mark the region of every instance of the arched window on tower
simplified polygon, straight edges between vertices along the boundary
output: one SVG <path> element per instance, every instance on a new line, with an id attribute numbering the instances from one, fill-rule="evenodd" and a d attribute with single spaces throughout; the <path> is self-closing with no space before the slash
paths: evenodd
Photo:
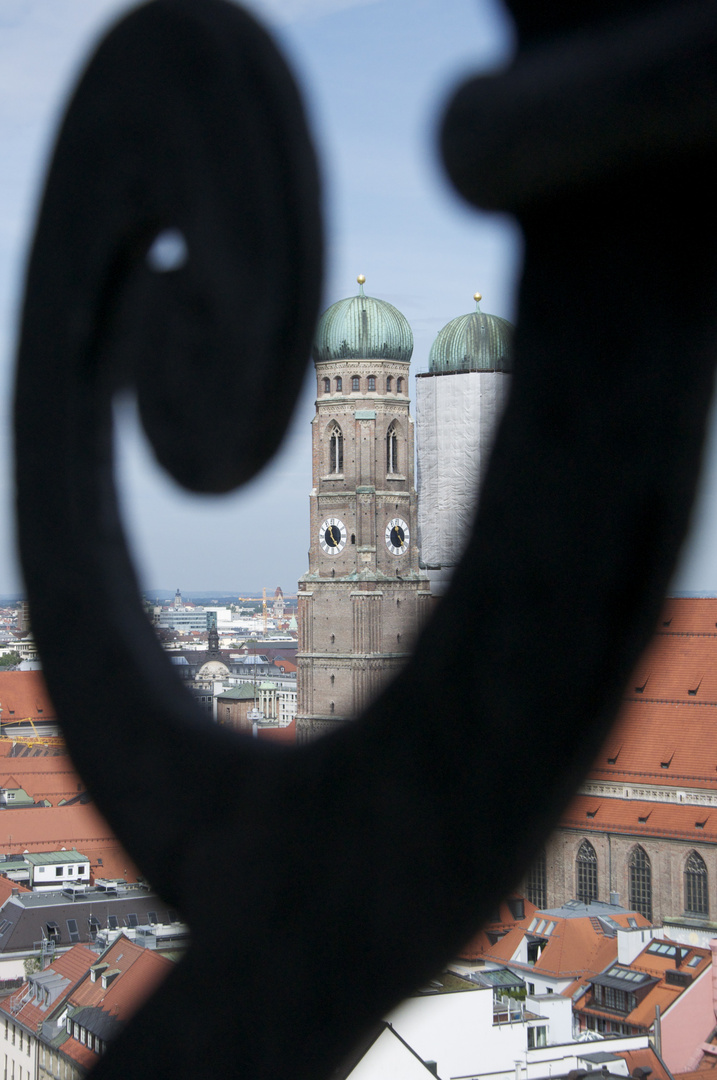
<path id="1" fill-rule="evenodd" d="M 351 388 L 353 392 L 354 391 L 360 391 L 360 379 L 358 375 L 353 375 L 351 380 L 352 384 Z"/>
<path id="2" fill-rule="evenodd" d="M 652 921 L 652 899 L 651 866 L 650 859 L 642 847 L 637 846 L 630 856 L 628 868 L 629 890 L 629 907 L 643 915 L 648 921 Z"/>
<path id="3" fill-rule="evenodd" d="M 596 900 L 598 896 L 597 858 L 594 848 L 588 840 L 584 839 L 580 845 L 576 858 L 576 896 L 578 900 L 586 904 Z"/>
<path id="4" fill-rule="evenodd" d="M 392 389 L 392 382 L 393 380 L 391 375 L 386 376 L 386 393 L 390 393 Z"/>
<path id="5" fill-rule="evenodd" d="M 547 862 L 545 849 L 542 848 L 529 870 L 525 882 L 525 890 L 527 899 L 539 909 L 547 907 Z"/>
<path id="6" fill-rule="evenodd" d="M 396 385 L 396 392 L 399 394 L 403 393 L 403 385 L 404 381 L 403 377 L 398 377 Z"/>
<path id="7" fill-rule="evenodd" d="M 686 861 L 684 874 L 685 894 L 685 909 L 687 913 L 707 916 L 709 912 L 707 867 L 703 859 L 696 851 L 691 851 Z"/>
<path id="8" fill-rule="evenodd" d="M 376 378 L 373 374 L 368 377 L 368 392 L 376 392 Z"/>
<path id="9" fill-rule="evenodd" d="M 336 392 L 342 392 L 342 378 L 339 376 L 335 376 L 335 386 Z"/>
<path id="10" fill-rule="evenodd" d="M 329 437 L 329 465 L 328 472 L 331 474 L 343 474 L 343 435 L 340 426 L 335 423 L 331 429 Z"/>
<path id="11" fill-rule="evenodd" d="M 323 381 L 324 393 L 326 394 L 330 393 L 331 387 L 330 379 L 326 376 Z"/>
<path id="12" fill-rule="evenodd" d="M 387 474 L 399 473 L 398 462 L 398 439 L 395 424 L 392 423 L 388 430 L 386 438 L 386 468 Z"/>

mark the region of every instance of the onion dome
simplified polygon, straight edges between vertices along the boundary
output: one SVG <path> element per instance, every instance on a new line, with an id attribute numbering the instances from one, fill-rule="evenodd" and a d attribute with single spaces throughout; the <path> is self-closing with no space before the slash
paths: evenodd
<path id="1" fill-rule="evenodd" d="M 314 340 L 313 357 L 315 362 L 322 362 L 347 359 L 384 359 L 410 361 L 413 349 L 413 335 L 407 320 L 394 306 L 385 301 L 366 296 L 363 287 L 365 276 L 358 275 L 359 294 L 336 302 L 324 312 L 319 321 Z"/>
<path id="2" fill-rule="evenodd" d="M 485 371 L 512 372 L 512 347 L 513 325 L 503 318 L 481 312 L 479 302 L 482 294 L 476 293 L 474 297 L 476 304 L 476 311 L 455 318 L 440 330 L 429 352 L 429 369 L 430 373 Z"/>

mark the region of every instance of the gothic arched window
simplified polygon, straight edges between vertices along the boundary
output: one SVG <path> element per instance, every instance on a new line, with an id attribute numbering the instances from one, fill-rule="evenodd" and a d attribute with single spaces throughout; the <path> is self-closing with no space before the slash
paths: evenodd
<path id="1" fill-rule="evenodd" d="M 360 379 L 358 375 L 353 375 L 351 380 L 352 384 L 352 391 L 360 391 Z"/>
<path id="2" fill-rule="evenodd" d="M 376 392 L 376 378 L 373 374 L 368 377 L 368 392 Z"/>
<path id="3" fill-rule="evenodd" d="M 338 424 L 334 424 L 330 431 L 329 442 L 329 464 L 328 473 L 339 474 L 343 473 L 343 435 L 341 429 Z"/>
<path id="4" fill-rule="evenodd" d="M 578 900 L 586 904 L 598 899 L 597 856 L 591 843 L 585 839 L 581 843 L 576 856 L 576 877 L 577 885 L 576 896 Z"/>
<path id="5" fill-rule="evenodd" d="M 391 392 L 392 388 L 392 376 L 388 375 L 386 379 L 386 391 L 387 393 Z"/>
<path id="6" fill-rule="evenodd" d="M 403 384 L 404 380 L 403 377 L 397 377 L 396 392 L 399 394 L 403 392 Z"/>
<path id="7" fill-rule="evenodd" d="M 330 393 L 331 387 L 330 379 L 327 376 L 323 381 L 324 393 L 326 394 Z"/>
<path id="8" fill-rule="evenodd" d="M 394 424 L 391 424 L 388 430 L 386 438 L 386 468 L 387 474 L 398 473 L 398 441 L 396 428 Z"/>
<path id="9" fill-rule="evenodd" d="M 547 861 L 544 847 L 539 853 L 528 872 L 525 883 L 526 898 L 539 909 L 547 907 Z"/>
<path id="10" fill-rule="evenodd" d="M 335 384 L 336 392 L 342 392 L 342 379 L 339 375 L 335 379 Z"/>
<path id="11" fill-rule="evenodd" d="M 707 867 L 703 859 L 696 851 L 692 851 L 686 861 L 684 874 L 685 894 L 685 912 L 706 916 L 709 912 Z"/>
<path id="12" fill-rule="evenodd" d="M 652 921 L 652 899 L 651 866 L 650 859 L 642 847 L 637 846 L 630 856 L 628 869 L 629 887 L 629 906 L 644 916 L 648 921 Z"/>

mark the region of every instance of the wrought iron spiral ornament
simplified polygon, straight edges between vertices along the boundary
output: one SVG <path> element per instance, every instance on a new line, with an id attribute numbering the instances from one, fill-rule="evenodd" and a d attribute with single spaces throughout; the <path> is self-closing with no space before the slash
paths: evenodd
<path id="1" fill-rule="evenodd" d="M 191 924 L 192 949 L 101 1060 L 95 1075 L 111 1078 L 327 1077 L 369 1025 L 446 961 L 520 877 L 588 766 L 617 709 L 623 682 L 649 634 L 687 525 L 711 391 L 714 347 L 714 226 L 704 210 L 714 188 L 714 162 L 702 144 L 652 161 L 601 169 L 585 194 L 579 169 L 568 185 L 537 183 L 536 197 L 515 197 L 526 240 L 513 387 L 468 551 L 410 664 L 358 722 L 295 753 L 257 745 L 207 723 L 179 685 L 144 615 L 121 528 L 112 478 L 110 401 L 118 386 L 136 386 L 143 422 L 160 460 L 176 479 L 195 490 L 224 491 L 252 476 L 272 453 L 299 390 L 319 301 L 321 245 L 316 168 L 297 93 L 275 48 L 249 17 L 224 0 L 154 0 L 124 19 L 99 46 L 66 114 L 49 174 L 28 270 L 16 391 L 17 496 L 21 558 L 45 676 L 76 765 L 117 835 L 157 890 Z M 483 101 L 501 88 L 486 80 L 448 116 L 445 138 L 448 163 L 465 193 L 480 201 L 459 164 L 472 155 Z M 548 46 L 555 25 L 523 33 L 521 55 Z M 162 234 L 176 260 L 158 273 L 153 245 Z M 685 261 L 686 245 L 699 224 L 703 244 Z"/>

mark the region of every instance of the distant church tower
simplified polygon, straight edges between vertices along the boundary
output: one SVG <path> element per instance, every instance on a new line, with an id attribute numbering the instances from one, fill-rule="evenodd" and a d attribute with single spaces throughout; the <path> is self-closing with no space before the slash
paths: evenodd
<path id="1" fill-rule="evenodd" d="M 408 377 L 414 337 L 404 316 L 388 302 L 365 296 L 361 274 L 358 295 L 337 302 L 324 313 L 318 325 L 313 351 L 317 381 L 316 413 L 312 422 L 313 486 L 310 498 L 310 535 L 309 570 L 298 583 L 297 739 L 302 742 L 333 729 L 356 715 L 375 696 L 383 682 L 404 663 L 431 599 L 427 579 L 419 571 L 416 538 L 417 515 L 414 482 L 413 422 L 409 414 Z"/>
<path id="2" fill-rule="evenodd" d="M 444 591 L 469 538 L 476 507 L 478 488 L 484 476 L 498 423 L 508 396 L 512 366 L 512 325 L 505 319 L 480 312 L 481 294 L 475 293 L 476 311 L 452 319 L 439 333 L 429 353 L 429 372 L 417 374 L 416 404 L 418 515 L 418 537 L 422 566 L 426 569 L 433 593 L 438 595 Z"/>

